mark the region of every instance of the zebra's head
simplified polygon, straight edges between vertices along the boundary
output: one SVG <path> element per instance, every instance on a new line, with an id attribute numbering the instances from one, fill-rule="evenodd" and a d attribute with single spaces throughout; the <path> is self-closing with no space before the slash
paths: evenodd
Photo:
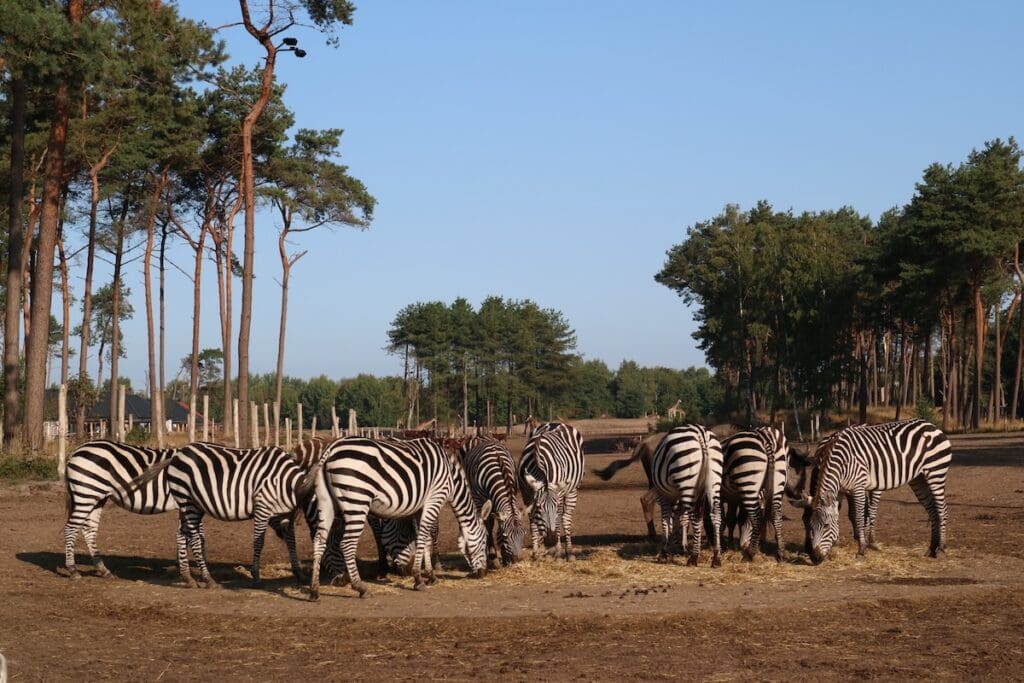
<path id="1" fill-rule="evenodd" d="M 503 516 L 499 516 L 499 522 L 501 558 L 502 564 L 507 566 L 514 563 L 518 560 L 524 546 L 526 535 L 526 530 L 518 510 L 514 510 Z"/>
<path id="2" fill-rule="evenodd" d="M 537 528 L 543 539 L 545 547 L 550 548 L 555 546 L 558 541 L 558 495 L 549 485 L 544 485 L 535 489 L 534 502 L 527 510 L 530 520 Z"/>
<path id="3" fill-rule="evenodd" d="M 819 564 L 826 559 L 831 548 L 837 539 L 839 528 L 839 511 L 838 498 L 830 501 L 818 500 L 813 508 L 809 523 L 809 535 L 810 555 L 815 564 Z"/>
<path id="4" fill-rule="evenodd" d="M 486 531 L 483 522 L 491 514 L 492 504 L 489 499 L 484 504 L 478 515 L 473 522 L 464 525 L 461 530 L 458 541 L 459 548 L 470 567 L 471 571 L 470 575 L 474 578 L 481 578 L 486 575 L 487 569 Z"/>

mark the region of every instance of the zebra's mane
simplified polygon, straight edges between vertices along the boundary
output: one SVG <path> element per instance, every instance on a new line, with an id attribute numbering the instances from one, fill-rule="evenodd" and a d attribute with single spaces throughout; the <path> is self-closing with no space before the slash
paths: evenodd
<path id="1" fill-rule="evenodd" d="M 829 464 L 830 466 L 832 450 L 840 435 L 848 428 L 844 428 L 825 438 L 817 447 L 814 458 L 816 462 L 818 473 L 814 494 L 811 504 L 812 508 L 817 508 Z"/>

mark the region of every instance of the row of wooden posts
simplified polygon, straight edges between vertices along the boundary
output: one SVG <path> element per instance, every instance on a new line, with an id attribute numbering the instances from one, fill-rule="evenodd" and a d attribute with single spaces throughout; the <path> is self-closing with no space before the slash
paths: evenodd
<path id="1" fill-rule="evenodd" d="M 251 446 L 256 447 L 271 445 L 271 424 L 273 424 L 273 445 L 281 447 L 280 418 L 280 405 L 276 402 L 262 404 L 262 438 L 259 418 L 260 412 L 257 402 L 250 402 Z M 59 388 L 58 409 L 58 464 L 60 476 L 63 480 L 66 465 L 68 425 L 67 406 L 67 387 L 63 383 Z M 134 426 L 132 414 L 127 416 L 127 425 L 125 418 L 126 390 L 125 385 L 118 385 L 117 416 L 111 416 L 111 439 L 122 442 Z M 356 410 L 348 409 L 348 430 L 341 429 L 335 406 L 331 406 L 331 438 L 352 435 L 379 437 L 379 428 L 367 428 L 362 430 L 358 428 Z M 188 439 L 191 443 L 196 440 L 196 399 L 193 395 L 190 401 L 187 423 Z M 211 437 L 209 415 L 209 395 L 203 395 L 203 408 L 202 441 L 209 441 Z M 233 401 L 232 420 L 234 447 L 240 447 L 240 437 L 238 425 L 239 403 L 237 397 Z M 303 441 L 303 405 L 297 402 L 297 443 Z M 291 449 L 293 432 L 291 417 L 284 419 L 285 448 Z M 315 436 L 317 431 L 317 417 L 313 415 L 310 436 Z M 273 423 L 269 420 L 272 405 Z"/>

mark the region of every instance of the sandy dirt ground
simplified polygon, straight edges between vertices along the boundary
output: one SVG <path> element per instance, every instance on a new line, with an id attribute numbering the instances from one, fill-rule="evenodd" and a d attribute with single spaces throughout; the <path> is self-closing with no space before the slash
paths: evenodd
<path id="1" fill-rule="evenodd" d="M 802 531 L 797 510 L 789 507 L 785 529 L 789 560 L 779 565 L 766 555 L 749 564 L 729 549 L 721 569 L 710 569 L 707 550 L 698 568 L 655 561 L 656 546 L 646 542 L 639 502 L 645 484 L 638 464 L 605 483 L 589 472 L 580 498 L 575 534 L 579 561 L 529 560 L 473 581 L 455 550 L 456 525 L 449 512 L 442 517 L 440 582 L 426 591 L 413 591 L 410 578 L 371 581 L 371 596 L 360 600 L 349 587 L 326 587 L 318 604 L 291 577 L 283 544 L 269 537 L 264 555 L 265 581 L 261 589 L 250 588 L 251 524 L 207 522 L 208 553 L 223 590 L 187 589 L 178 582 L 174 557 L 175 514 L 144 517 L 107 507 L 99 544 L 116 579 L 88 575 L 75 583 L 57 573 L 63 562 L 63 491 L 53 482 L 0 487 L 0 651 L 7 659 L 11 681 L 70 679 L 83 680 L 316 679 L 526 678 L 602 680 L 657 679 L 749 680 L 878 678 L 889 679 L 1023 679 L 1024 663 L 1024 434 L 954 437 L 955 463 L 949 475 L 950 547 L 944 560 L 923 558 L 929 534 L 926 513 L 907 488 L 884 494 L 878 531 L 883 547 L 856 561 L 845 516 L 842 542 L 829 562 L 814 568 L 801 555 Z M 372 576 L 375 555 L 368 531 L 361 549 L 363 576 Z M 624 454 L 587 455 L 588 471 Z M 302 525 L 299 544 L 308 570 L 309 540 Z M 80 540 L 78 565 L 91 566 Z"/>

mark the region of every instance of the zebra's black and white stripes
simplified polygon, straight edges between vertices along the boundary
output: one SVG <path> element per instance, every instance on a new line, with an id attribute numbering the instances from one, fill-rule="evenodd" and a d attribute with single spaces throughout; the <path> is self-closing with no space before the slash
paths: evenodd
<path id="1" fill-rule="evenodd" d="M 71 577 L 77 579 L 81 576 L 75 565 L 74 547 L 78 530 L 82 531 L 94 565 L 102 576 L 111 576 L 99 553 L 96 541 L 103 506 L 109 501 L 131 512 L 142 514 L 156 514 L 175 509 L 177 505 L 167 490 L 165 472 L 161 472 L 144 486 L 130 487 L 129 483 L 152 467 L 170 459 L 174 449 L 154 449 L 103 440 L 86 442 L 75 450 L 67 460 L 65 481 L 67 518 L 63 531 L 65 543 L 65 566 Z"/>
<path id="2" fill-rule="evenodd" d="M 518 470 L 521 491 L 528 510 L 531 528 L 534 558 L 539 558 L 541 541 L 548 548 L 555 547 L 558 555 L 561 542 L 559 531 L 564 535 L 566 560 L 575 560 L 572 543 L 572 528 L 579 487 L 584 474 L 583 441 L 580 432 L 571 425 L 554 422 L 541 424 L 534 429 L 525 446 Z"/>
<path id="3" fill-rule="evenodd" d="M 711 542 L 713 551 L 712 566 L 717 568 L 721 563 L 720 533 L 721 521 L 720 494 L 723 465 L 723 453 L 718 439 L 710 430 L 698 425 L 684 425 L 671 430 L 662 441 L 652 457 L 652 483 L 661 503 L 664 539 L 662 554 L 667 557 L 674 527 L 679 534 L 685 551 L 687 543 L 687 528 L 692 521 L 693 535 L 688 563 L 696 566 L 700 552 L 705 504 L 708 508 L 712 524 Z"/>
<path id="4" fill-rule="evenodd" d="M 760 427 L 754 430 L 737 432 L 722 442 L 724 461 L 722 481 L 722 496 L 724 500 L 741 505 L 746 518 L 741 528 L 740 546 L 746 558 L 751 559 L 756 555 L 762 535 L 762 526 L 770 519 L 773 524 L 777 544 L 776 559 L 782 562 L 784 550 L 782 535 L 782 500 L 786 482 L 787 468 L 787 446 L 785 437 L 780 430 L 770 427 Z"/>
<path id="5" fill-rule="evenodd" d="M 205 536 L 200 526 L 205 514 L 224 521 L 253 520 L 253 583 L 260 582 L 260 557 L 268 524 L 276 517 L 275 525 L 280 525 L 288 548 L 293 572 L 298 582 L 301 578 L 295 546 L 294 526 L 295 516 L 304 493 L 300 488 L 304 472 L 292 455 L 278 448 L 236 449 L 209 443 L 192 443 L 181 448 L 167 461 L 136 481 L 135 485 L 146 484 L 147 478 L 159 476 L 160 467 L 166 467 L 167 488 L 179 508 L 178 560 L 181 577 L 189 587 L 196 585 L 189 571 L 188 554 L 189 547 L 208 588 L 216 586 L 207 566 L 205 551 Z"/>
<path id="6" fill-rule="evenodd" d="M 868 493 L 892 489 L 908 483 L 928 513 L 931 526 L 931 537 L 928 554 L 933 558 L 946 549 L 947 509 L 945 499 L 945 483 L 952 456 L 950 444 L 945 434 L 931 423 L 915 419 L 872 426 L 861 426 L 844 429 L 823 441 L 816 453 L 818 472 L 816 489 L 811 503 L 810 537 L 812 556 L 815 562 L 821 562 L 828 554 L 838 535 L 839 496 L 847 495 L 859 555 L 863 555 L 869 542 L 868 526 L 872 526 L 876 514 L 868 508 Z M 877 507 L 877 496 L 871 502 Z"/>
<path id="7" fill-rule="evenodd" d="M 478 513 L 473 504 L 465 474 L 437 442 L 426 438 L 404 441 L 343 438 L 333 442 L 327 449 L 318 468 L 309 474 L 311 479 L 315 476 L 319 516 L 319 524 L 314 545 L 311 599 L 319 598 L 319 565 L 327 540 L 328 532 L 338 514 L 343 520 L 342 554 L 352 586 L 362 597 L 368 590 L 359 575 L 356 560 L 357 545 L 369 513 L 392 520 L 419 515 L 413 572 L 416 588 L 424 587 L 423 570 L 427 566 L 427 581 L 433 580 L 430 558 L 433 531 L 442 505 L 449 501 L 463 533 L 459 543 L 474 576 L 482 576 L 486 571 L 486 540 L 481 518 L 489 513 L 488 509 Z"/>
<path id="8" fill-rule="evenodd" d="M 517 503 L 518 491 L 514 462 L 507 447 L 496 440 L 484 437 L 473 437 L 462 445 L 460 453 L 469 483 L 473 499 L 478 509 L 482 509 L 487 501 L 491 502 L 491 515 L 485 519 L 490 558 L 495 553 L 492 539 L 495 517 L 498 522 L 498 544 L 500 548 L 502 564 L 508 565 L 516 561 L 523 547 L 526 533 Z"/>

